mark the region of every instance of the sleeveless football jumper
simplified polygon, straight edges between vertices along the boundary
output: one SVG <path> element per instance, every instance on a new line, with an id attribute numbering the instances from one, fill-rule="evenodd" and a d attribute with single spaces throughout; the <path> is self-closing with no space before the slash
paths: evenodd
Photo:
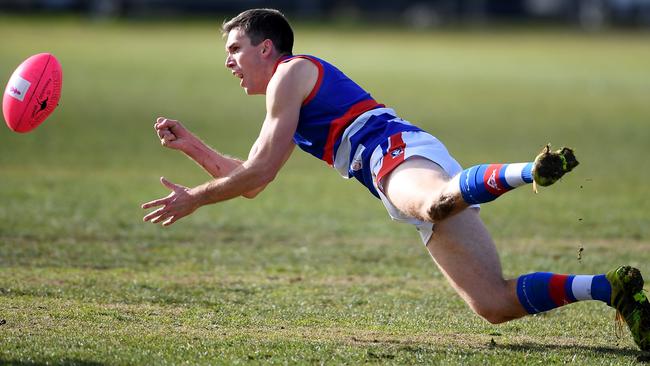
<path id="1" fill-rule="evenodd" d="M 330 63 L 311 55 L 297 55 L 281 58 L 280 63 L 288 62 L 297 58 L 307 59 L 318 67 L 318 79 L 313 89 L 304 101 L 300 110 L 299 121 L 293 140 L 300 148 L 337 169 L 346 178 L 356 178 L 375 196 L 379 197 L 372 180 L 369 165 L 369 160 L 374 148 L 386 141 L 389 136 L 405 131 L 421 131 L 419 128 L 397 118 L 391 110 L 374 100 L 372 96 Z M 365 122 L 352 133 L 346 131 L 358 118 Z M 368 111 L 375 111 L 365 115 Z"/>
<path id="2" fill-rule="evenodd" d="M 348 179 L 353 177 L 365 186 L 373 195 L 382 200 L 393 220 L 410 223 L 416 226 L 425 244 L 431 235 L 432 224 L 406 216 L 390 203 L 383 193 L 381 183 L 382 179 L 402 162 L 412 156 L 422 156 L 438 164 L 452 177 L 462 170 L 460 166 L 449 154 L 447 150 L 441 142 L 418 127 L 398 117 L 393 109 L 388 108 L 374 100 L 372 96 L 333 65 L 319 58 L 309 55 L 292 55 L 281 58 L 276 66 L 297 59 L 307 59 L 318 68 L 318 78 L 312 90 L 303 102 L 300 111 L 298 124 L 293 139 L 298 147 L 335 168 L 341 176 Z"/>

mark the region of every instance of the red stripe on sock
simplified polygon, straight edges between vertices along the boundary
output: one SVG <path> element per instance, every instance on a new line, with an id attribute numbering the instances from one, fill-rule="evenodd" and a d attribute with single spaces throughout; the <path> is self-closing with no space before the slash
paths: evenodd
<path id="1" fill-rule="evenodd" d="M 497 196 L 507 192 L 504 186 L 499 179 L 500 171 L 504 164 L 490 164 L 485 171 L 483 181 L 488 192 L 492 194 Z"/>
<path id="2" fill-rule="evenodd" d="M 568 278 L 568 275 L 553 274 L 549 282 L 549 295 L 553 301 L 558 307 L 571 303 L 571 301 L 568 297 L 565 290 L 565 284 Z"/>

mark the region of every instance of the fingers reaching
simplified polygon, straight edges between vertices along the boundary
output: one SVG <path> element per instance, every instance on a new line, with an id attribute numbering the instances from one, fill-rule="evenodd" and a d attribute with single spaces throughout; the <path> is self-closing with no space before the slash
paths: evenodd
<path id="1" fill-rule="evenodd" d="M 165 186 L 167 188 L 173 191 L 183 190 L 187 189 L 185 187 L 175 184 L 169 181 L 164 177 L 161 177 L 160 180 L 161 184 Z"/>
<path id="2" fill-rule="evenodd" d="M 141 205 L 141 209 L 146 209 L 159 206 L 166 205 L 171 202 L 174 196 L 174 192 L 178 190 L 184 190 L 185 187 L 175 184 L 169 181 L 165 178 L 161 176 L 160 181 L 167 189 L 174 191 L 167 196 L 163 198 L 158 199 L 147 202 Z M 149 216 L 157 210 L 146 216 Z"/>
<path id="3" fill-rule="evenodd" d="M 168 220 L 169 218 L 173 216 L 171 213 L 167 212 L 162 212 L 162 213 L 152 219 L 151 218 L 151 223 L 157 224 L 159 222 Z"/>
<path id="4" fill-rule="evenodd" d="M 165 207 L 163 207 L 151 212 L 145 216 L 143 217 L 143 221 L 148 222 L 146 221 L 150 221 L 154 223 L 156 222 L 155 220 L 162 215 L 165 209 Z"/>
<path id="5" fill-rule="evenodd" d="M 162 223 L 162 226 L 166 226 L 165 227 L 170 225 L 177 221 L 177 216 L 172 216 Z"/>
<path id="6" fill-rule="evenodd" d="M 170 200 L 170 196 L 168 196 L 163 198 L 154 200 L 143 204 L 141 206 L 142 209 L 146 209 L 163 205 L 167 205 L 169 198 Z"/>
<path id="7" fill-rule="evenodd" d="M 147 202 L 140 206 L 144 209 L 159 207 L 144 216 L 143 221 L 148 221 L 155 224 L 162 223 L 162 226 L 168 226 L 172 224 L 183 217 L 188 215 L 195 211 L 199 206 L 194 200 L 192 196 L 188 194 L 189 188 L 171 182 L 162 176 L 159 181 L 168 189 L 172 191 L 168 196 Z"/>

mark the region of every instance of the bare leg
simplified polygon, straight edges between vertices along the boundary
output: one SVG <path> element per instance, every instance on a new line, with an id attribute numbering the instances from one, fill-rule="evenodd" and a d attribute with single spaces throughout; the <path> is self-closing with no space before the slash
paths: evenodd
<path id="1" fill-rule="evenodd" d="M 514 319 L 528 314 L 519 302 L 516 293 L 516 280 L 504 280 L 499 258 L 494 243 L 478 215 L 478 209 L 467 209 L 467 204 L 461 199 L 455 201 L 451 215 L 440 221 L 436 221 L 433 234 L 427 246 L 432 258 L 457 292 L 476 313 L 492 323 L 498 323 Z M 436 164 L 424 158 L 411 158 L 403 163 L 384 179 L 384 193 L 398 209 L 411 216 L 432 221 L 427 213 L 433 199 L 446 195 L 454 196 L 455 188 L 449 184 L 450 177 Z"/>
<path id="2" fill-rule="evenodd" d="M 433 259 L 452 286 L 475 313 L 494 324 L 516 319 L 529 314 L 520 302 L 517 292 L 517 280 L 504 280 L 499 258 L 494 243 L 478 214 L 478 209 L 468 208 L 466 203 L 455 200 L 449 215 L 439 221 L 427 214 L 430 207 L 445 200 L 439 198 L 454 193 L 459 181 L 451 180 L 439 165 L 422 158 L 406 160 L 384 179 L 383 190 L 386 196 L 399 210 L 414 217 L 423 218 L 435 223 L 432 235 L 427 244 L 427 248 Z M 519 277 L 524 285 L 529 280 L 531 284 L 528 291 L 523 284 L 519 289 L 523 292 L 528 305 L 533 312 L 545 311 L 579 300 L 599 300 L 613 305 L 624 317 L 636 343 L 642 351 L 650 351 L 650 334 L 646 322 L 650 317 L 650 305 L 643 290 L 643 280 L 639 271 L 627 265 L 605 274 L 590 276 L 574 276 L 570 287 L 572 292 L 567 295 L 564 280 L 568 276 L 536 272 Z M 544 282 L 547 275 L 561 280 L 556 283 Z M 559 179 L 550 174 L 544 183 Z M 560 154 L 565 158 L 571 154 Z"/>
<path id="3" fill-rule="evenodd" d="M 436 164 L 422 157 L 412 157 L 400 165 L 390 174 L 392 179 L 384 178 L 385 185 L 391 184 L 391 202 L 406 214 L 424 221 L 437 222 L 459 212 L 468 206 L 468 204 L 489 202 L 517 187 L 534 182 L 542 186 L 551 185 L 579 164 L 570 148 L 564 148 L 554 152 L 550 152 L 550 144 L 536 158 L 534 162 L 509 164 L 484 164 L 471 167 L 451 178 Z M 390 190 L 386 186 L 385 191 Z"/>
<path id="4" fill-rule="evenodd" d="M 387 176 L 383 180 L 384 193 L 398 209 L 409 216 L 414 217 L 423 221 L 436 222 L 461 211 L 469 206 L 463 199 L 458 184 L 450 184 L 450 178 L 442 168 L 428 159 L 416 156 L 408 159 L 397 167 Z"/>
<path id="5" fill-rule="evenodd" d="M 492 323 L 502 323 L 528 314 L 518 300 L 516 292 L 516 280 L 504 280 L 500 262 L 494 243 L 478 214 L 478 209 L 469 208 L 436 224 L 434 228 L 433 235 L 427 244 L 427 249 L 435 262 L 454 288 L 459 294 L 476 313 Z"/>

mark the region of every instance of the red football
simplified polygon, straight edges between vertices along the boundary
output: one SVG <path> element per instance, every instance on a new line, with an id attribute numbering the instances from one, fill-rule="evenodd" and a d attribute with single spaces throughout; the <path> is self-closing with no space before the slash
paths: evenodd
<path id="1" fill-rule="evenodd" d="M 7 126 L 12 130 L 18 132 L 28 132 L 40 125 L 54 110 L 57 106 L 61 95 L 62 81 L 62 70 L 59 62 L 54 56 L 48 53 L 42 53 L 30 57 L 20 64 L 11 77 L 8 83 L 3 96 L 3 113 Z"/>

